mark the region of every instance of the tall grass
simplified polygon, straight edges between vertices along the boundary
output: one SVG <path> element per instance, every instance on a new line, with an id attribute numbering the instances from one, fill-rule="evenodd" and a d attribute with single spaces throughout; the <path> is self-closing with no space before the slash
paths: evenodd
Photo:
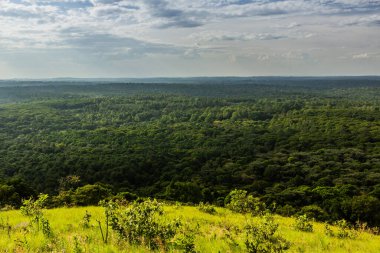
<path id="1" fill-rule="evenodd" d="M 107 245 L 103 241 L 98 226 L 97 220 L 104 221 L 104 211 L 102 207 L 77 207 L 75 208 L 62 208 L 47 210 L 43 210 L 44 217 L 49 220 L 53 236 L 48 237 L 31 226 L 28 217 L 23 216 L 19 210 L 7 211 L 0 212 L 0 252 L 95 252 L 150 252 L 148 248 L 143 246 L 133 246 L 118 238 L 117 234 L 111 230 L 109 236 Z M 164 219 L 169 220 L 179 218 L 187 228 L 195 237 L 195 252 L 246 252 L 244 228 L 248 223 L 256 224 L 260 218 L 247 215 L 234 213 L 224 208 L 215 208 L 216 212 L 211 214 L 202 211 L 195 207 L 185 206 L 173 206 L 165 205 L 164 210 Z M 291 246 L 287 252 L 339 252 L 344 253 L 349 252 L 380 253 L 380 236 L 363 231 L 356 232 L 357 236 L 353 239 L 345 238 L 331 237 L 325 234 L 325 224 L 312 222 L 314 232 L 302 232 L 294 228 L 295 219 L 278 216 L 274 216 L 275 222 L 279 223 L 278 234 L 290 242 Z M 85 221 L 86 210 L 91 215 L 89 222 Z M 173 252 L 181 252 L 181 250 L 173 247 L 167 250 Z M 331 226 L 332 230 L 337 232 L 339 228 Z"/>

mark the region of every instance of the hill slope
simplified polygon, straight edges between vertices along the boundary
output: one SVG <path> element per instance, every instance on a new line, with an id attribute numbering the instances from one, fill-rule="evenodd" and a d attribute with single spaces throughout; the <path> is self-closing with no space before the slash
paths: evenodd
<path id="1" fill-rule="evenodd" d="M 104 210 L 100 207 L 81 207 L 79 208 L 63 208 L 47 210 L 43 210 L 43 215 L 48 222 L 51 233 L 47 236 L 44 232 L 47 226 L 41 226 L 39 230 L 31 223 L 29 218 L 21 215 L 20 210 L 0 212 L 0 252 L 138 252 L 151 252 L 146 246 L 132 246 L 119 238 L 116 232 L 110 228 L 108 244 L 103 243 L 97 220 L 102 222 L 104 232 Z M 216 214 L 208 214 L 201 211 L 196 207 L 173 205 L 164 205 L 164 215 L 158 217 L 162 221 L 171 222 L 177 218 L 181 220 L 183 227 L 187 227 L 187 233 L 192 233 L 195 237 L 194 243 L 196 252 L 246 252 L 245 239 L 246 241 L 245 226 L 250 223 L 258 224 L 261 219 L 257 217 L 253 218 L 248 215 L 237 214 L 223 208 L 216 208 Z M 325 234 L 325 225 L 321 223 L 313 223 L 314 232 L 301 232 L 294 229 L 295 219 L 278 216 L 274 216 L 274 221 L 279 224 L 277 234 L 290 242 L 290 248 L 287 252 L 358 252 L 375 253 L 380 252 L 380 237 L 366 232 L 353 232 L 357 236 L 352 239 L 346 238 L 330 237 Z M 166 250 L 170 252 L 181 252 L 186 251 L 172 245 Z M 83 217 L 87 214 L 91 214 L 87 221 Z M 338 227 L 331 227 L 334 232 L 338 231 Z"/>

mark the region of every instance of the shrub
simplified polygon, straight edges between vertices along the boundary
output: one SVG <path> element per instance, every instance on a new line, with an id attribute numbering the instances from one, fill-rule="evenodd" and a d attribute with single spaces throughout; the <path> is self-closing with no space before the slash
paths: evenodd
<path id="1" fill-rule="evenodd" d="M 36 224 L 38 232 L 41 226 L 42 230 L 44 236 L 49 237 L 53 236 L 51 229 L 49 221 L 44 216 L 42 210 L 46 203 L 48 198 L 48 194 L 40 194 L 38 199 L 36 200 L 31 199 L 25 200 L 24 199 L 23 204 L 20 209 L 23 215 L 31 217 L 31 222 Z"/>
<path id="2" fill-rule="evenodd" d="M 280 253 L 285 251 L 290 248 L 290 243 L 282 237 L 277 234 L 278 226 L 279 226 L 271 215 L 265 214 L 257 224 L 248 224 L 245 228 L 246 237 L 245 242 L 246 247 L 249 253 Z"/>
<path id="3" fill-rule="evenodd" d="M 352 230 L 350 226 L 347 222 L 347 221 L 343 219 L 338 221 L 337 221 L 333 224 L 338 227 L 338 231 L 336 232 L 335 233 L 327 223 L 325 226 L 325 234 L 331 237 L 335 237 L 340 238 L 342 239 L 347 238 L 353 239 L 357 237 L 357 235 L 356 231 Z"/>
<path id="4" fill-rule="evenodd" d="M 334 233 L 330 226 L 326 223 L 325 226 L 325 235 L 326 235 L 330 237 L 334 237 L 335 234 Z"/>
<path id="5" fill-rule="evenodd" d="M 202 202 L 200 202 L 198 206 L 198 210 L 205 213 L 212 214 L 216 214 L 217 211 L 216 211 L 215 207 L 207 203 L 205 204 Z"/>
<path id="6" fill-rule="evenodd" d="M 119 192 L 114 198 L 114 200 L 129 201 L 133 201 L 138 199 L 138 196 L 136 194 L 128 192 Z"/>
<path id="7" fill-rule="evenodd" d="M 338 228 L 338 231 L 336 235 L 339 238 L 349 238 L 354 239 L 357 235 L 355 231 L 351 229 L 351 228 L 347 221 L 343 219 L 342 220 L 336 221 L 335 224 Z"/>
<path id="8" fill-rule="evenodd" d="M 327 213 L 320 207 L 316 205 L 310 205 L 308 206 L 304 206 L 299 213 L 300 214 L 305 215 L 308 217 L 313 218 L 319 221 L 325 221 L 329 218 Z"/>
<path id="9" fill-rule="evenodd" d="M 280 215 L 289 217 L 295 214 L 296 213 L 296 209 L 290 205 L 288 204 L 285 205 L 277 208 L 276 213 L 280 214 Z"/>
<path id="10" fill-rule="evenodd" d="M 43 216 L 42 216 L 40 220 L 43 235 L 47 237 L 52 237 L 53 235 L 50 225 L 50 223 L 48 219 Z"/>
<path id="11" fill-rule="evenodd" d="M 89 228 L 90 226 L 90 220 L 92 215 L 86 210 L 85 215 L 83 217 L 81 222 L 81 226 L 84 228 Z"/>
<path id="12" fill-rule="evenodd" d="M 86 185 L 82 187 L 80 187 L 76 189 L 73 197 L 74 199 L 73 200 L 76 205 L 85 205 L 83 206 L 91 205 L 95 205 L 99 203 L 99 201 L 103 200 L 104 199 L 110 195 L 110 190 L 107 188 L 99 184 L 95 184 L 93 185 Z"/>
<path id="13" fill-rule="evenodd" d="M 161 248 L 166 249 L 170 240 L 174 238 L 178 229 L 182 223 L 178 220 L 168 223 L 164 222 L 158 218 L 163 215 L 163 210 L 161 205 L 155 200 L 149 200 L 139 203 L 136 201 L 124 209 L 117 207 L 109 210 L 109 223 L 112 229 L 118 234 L 120 238 L 127 240 L 130 244 L 141 245 L 145 245 L 151 249 L 156 249 Z"/>
<path id="14" fill-rule="evenodd" d="M 195 240 L 196 230 L 187 228 L 189 229 L 183 230 L 179 233 L 177 235 L 174 241 L 174 246 L 175 248 L 187 253 L 194 253 L 196 252 L 195 247 Z"/>
<path id="15" fill-rule="evenodd" d="M 297 230 L 305 232 L 313 232 L 313 226 L 310 220 L 307 216 L 306 213 L 305 215 L 301 215 L 297 217 L 296 216 L 294 227 Z"/>
<path id="16" fill-rule="evenodd" d="M 54 196 L 53 197 L 52 201 L 54 206 L 56 207 L 63 206 L 72 206 L 74 203 L 75 193 L 73 190 L 69 190 L 67 191 L 60 191 L 58 195 Z"/>
<path id="17" fill-rule="evenodd" d="M 240 213 L 246 213 L 259 214 L 265 211 L 265 204 L 260 201 L 259 198 L 256 198 L 251 195 L 247 195 L 247 191 L 243 190 L 237 190 L 235 189 L 229 193 L 225 200 L 225 204 L 227 208 L 235 212 Z"/>
<path id="18" fill-rule="evenodd" d="M 42 215 L 42 208 L 45 207 L 46 201 L 47 203 L 48 195 L 46 194 L 40 194 L 37 200 L 33 200 L 32 198 L 25 200 L 22 201 L 22 205 L 20 208 L 21 213 L 26 216 L 29 216 L 34 217 Z"/>
<path id="19" fill-rule="evenodd" d="M 46 202 L 48 198 L 48 194 L 40 194 L 37 200 L 34 200 L 31 198 L 27 200 L 23 200 L 22 205 L 20 208 L 21 213 L 26 216 L 31 217 L 31 222 L 35 224 L 36 224 L 37 228 L 38 231 L 40 227 L 40 222 L 43 218 L 42 208 L 44 207 Z"/>

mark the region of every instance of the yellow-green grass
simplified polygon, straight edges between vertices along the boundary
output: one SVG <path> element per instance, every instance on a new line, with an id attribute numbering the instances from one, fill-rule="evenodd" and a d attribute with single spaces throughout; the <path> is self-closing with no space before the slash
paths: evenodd
<path id="1" fill-rule="evenodd" d="M 131 246 L 124 242 L 119 240 L 115 233 L 111 230 L 108 244 L 103 243 L 97 220 L 101 220 L 104 227 L 104 212 L 102 207 L 78 207 L 74 208 L 63 208 L 43 210 L 45 217 L 49 220 L 53 234 L 52 238 L 46 238 L 41 232 L 26 226 L 30 221 L 28 217 L 23 216 L 18 210 L 0 212 L 0 252 L 102 252 L 150 252 L 147 248 L 140 246 Z M 165 214 L 163 218 L 169 221 L 179 217 L 185 225 L 198 229 L 195 240 L 195 248 L 197 252 L 245 252 L 244 237 L 244 226 L 251 220 L 259 219 L 245 215 L 237 214 L 223 208 L 217 208 L 217 214 L 213 215 L 201 212 L 196 207 L 182 206 L 164 206 Z M 292 243 L 288 252 L 337 252 L 380 253 L 380 237 L 366 232 L 357 232 L 356 239 L 342 239 L 326 236 L 324 224 L 320 223 L 313 223 L 314 231 L 309 233 L 297 231 L 293 228 L 294 218 L 275 216 L 275 220 L 280 224 L 278 233 Z M 82 223 L 86 210 L 92 215 L 89 228 L 83 227 Z M 7 227 L 8 223 L 11 229 Z"/>

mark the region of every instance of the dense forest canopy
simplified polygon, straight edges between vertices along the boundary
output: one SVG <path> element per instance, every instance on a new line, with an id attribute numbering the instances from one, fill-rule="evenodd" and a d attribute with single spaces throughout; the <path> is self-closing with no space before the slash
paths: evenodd
<path id="1" fill-rule="evenodd" d="M 112 192 L 129 192 L 139 195 L 195 203 L 201 201 L 223 205 L 224 198 L 235 188 L 243 189 L 262 199 L 269 206 L 276 202 L 276 211 L 287 216 L 300 211 L 311 213 L 320 220 L 344 218 L 353 222 L 357 220 L 365 221 L 372 225 L 380 225 L 380 88 L 380 78 L 372 77 L 348 78 L 219 78 L 162 80 L 158 83 L 132 83 L 97 81 L 1 81 L 0 87 L 0 205 L 18 205 L 22 199 L 41 192 L 55 194 L 61 191 L 59 181 L 70 175 L 79 176 L 81 186 L 98 184 Z"/>

